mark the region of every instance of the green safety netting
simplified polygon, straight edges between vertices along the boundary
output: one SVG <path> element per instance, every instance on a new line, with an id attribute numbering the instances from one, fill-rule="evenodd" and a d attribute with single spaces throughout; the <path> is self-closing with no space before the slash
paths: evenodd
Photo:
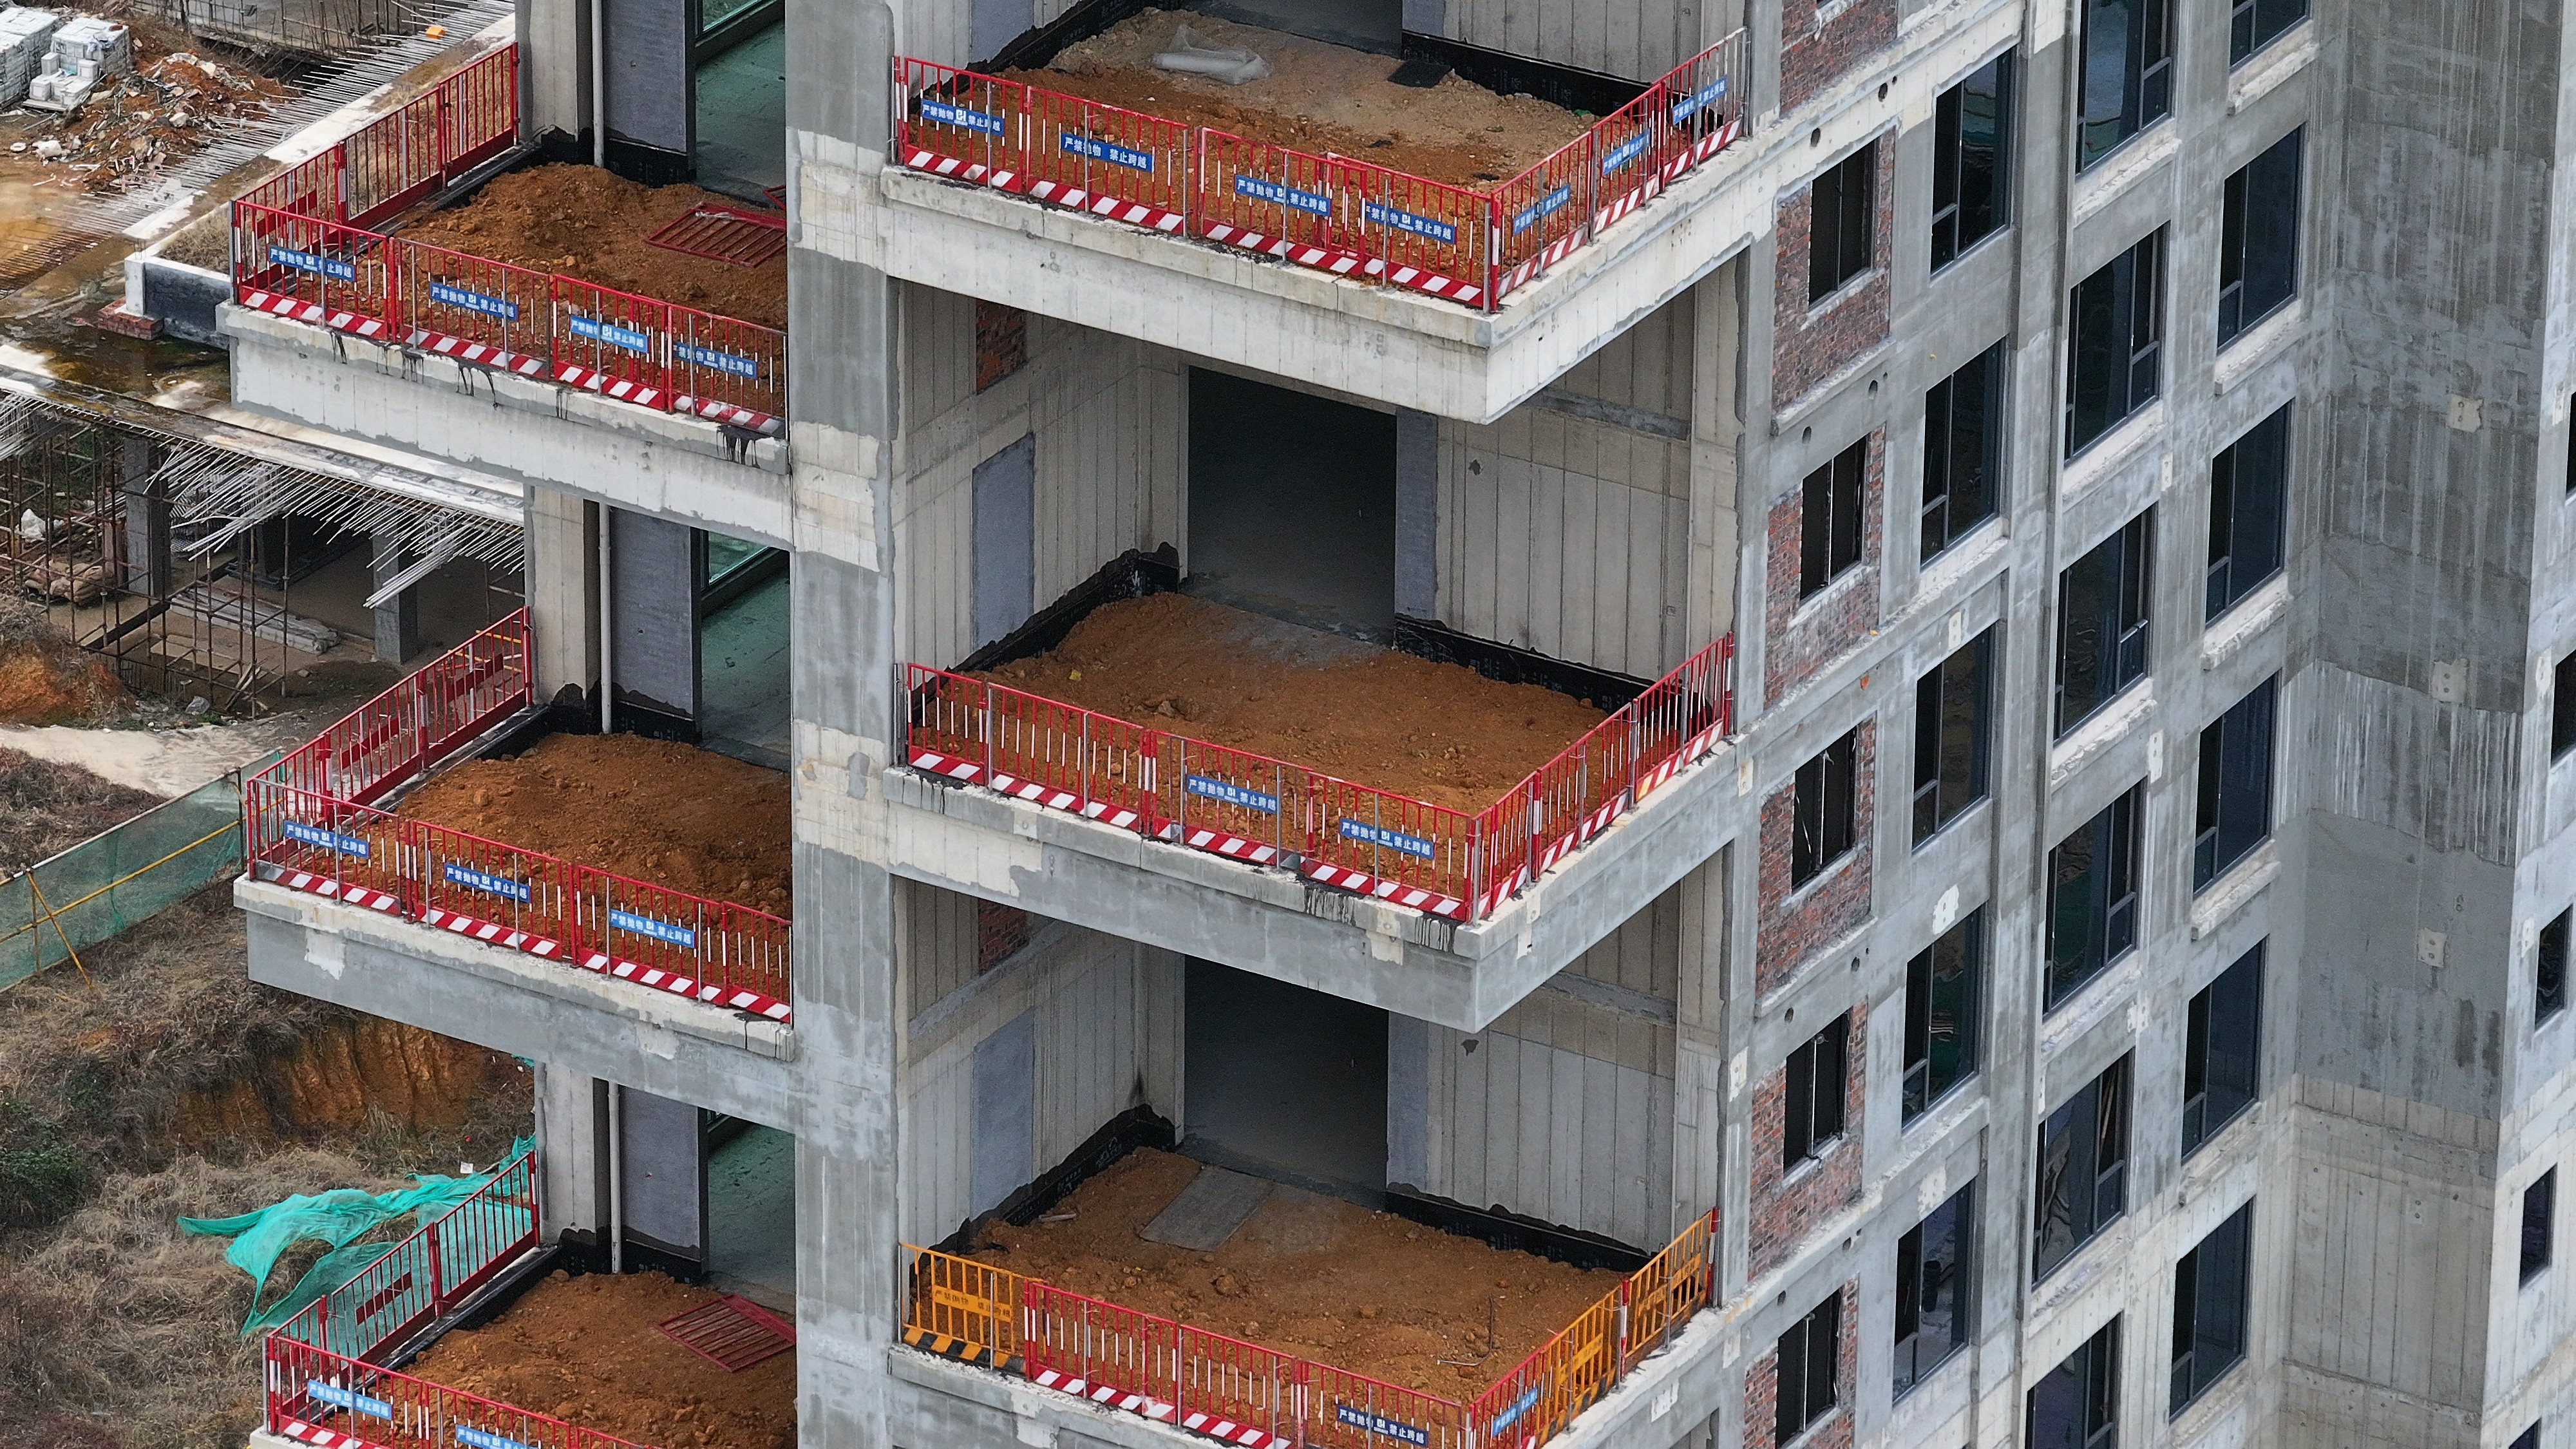
<path id="1" fill-rule="evenodd" d="M 177 1218 L 183 1233 L 232 1238 L 224 1257 L 254 1279 L 253 1310 L 243 1326 L 245 1335 L 266 1331 L 290 1320 L 307 1305 L 341 1286 L 394 1245 L 384 1241 L 355 1243 L 381 1224 L 418 1212 L 425 1221 L 454 1208 L 483 1188 L 532 1144 L 522 1137 L 494 1171 L 463 1177 L 414 1174 L 415 1188 L 378 1194 L 356 1189 L 336 1189 L 313 1195 L 298 1194 L 253 1212 L 220 1219 Z M 291 1291 L 263 1310 L 256 1306 L 277 1259 L 295 1244 L 311 1239 L 329 1243 L 333 1250 L 314 1262 Z"/>

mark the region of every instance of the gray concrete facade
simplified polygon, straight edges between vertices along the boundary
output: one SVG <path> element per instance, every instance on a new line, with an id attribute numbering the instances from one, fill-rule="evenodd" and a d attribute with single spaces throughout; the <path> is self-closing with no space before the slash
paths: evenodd
<path id="1" fill-rule="evenodd" d="M 539 1060 L 550 1232 L 602 1229 L 606 1083 L 794 1133 L 801 1442 L 833 1449 L 1184 1443 L 1186 1434 L 899 1346 L 902 1244 L 936 1241 L 1131 1107 L 1186 1122 L 1187 957 L 1387 1010 L 1387 1180 L 1645 1247 L 1716 1209 L 1720 1299 L 1556 1441 L 1589 1449 L 1770 1449 L 1768 1359 L 1785 1328 L 1850 1284 L 1848 1373 L 1809 1443 L 1929 1449 L 2030 1444 L 2027 1394 L 2116 1318 L 2120 1444 L 2499 1448 L 2576 1410 L 2568 1269 L 2517 1270 L 2525 1191 L 2576 1156 L 2576 1012 L 2534 1021 L 2542 929 L 2576 896 L 2576 765 L 2551 755 L 2552 671 L 2576 646 L 2567 170 L 2576 8 L 2552 0 L 2326 4 L 2234 64 L 2227 3 L 2174 3 L 2171 113 L 2080 174 L 2071 161 L 2087 2 L 1882 0 L 1890 36 L 1784 107 L 1783 44 L 1874 5 L 1751 0 L 1754 134 L 1491 317 L 932 179 L 889 165 L 890 57 L 968 61 L 967 7 L 936 0 L 789 3 L 791 407 L 785 438 L 754 443 L 522 379 L 493 379 L 228 308 L 243 405 L 526 483 L 543 692 L 598 689 L 602 508 L 791 549 L 796 996 L 788 1030 L 251 881 L 253 976 Z M 1651 677 L 1730 631 L 1737 639 L 1735 735 L 1484 921 L 1460 926 L 912 772 L 902 758 L 902 666 L 952 667 L 991 632 L 974 588 L 976 468 L 1023 445 L 1036 605 L 1130 550 L 1189 552 L 1187 372 L 1213 367 L 1396 416 L 1397 609 L 1570 661 Z M 1786 383 L 1809 184 L 1868 144 L 1886 154 L 1885 334 L 1808 385 Z M 1876 740 L 1859 908 L 1775 971 L 1777 803 L 1820 750 L 1864 727 Z M 1774 514 L 1854 441 L 1877 436 L 1882 470 L 1866 627 L 1765 686 L 1805 645 Z M 2070 288 L 2152 233 L 2163 235 L 2157 398 L 2068 458 Z M 2142 515 L 2154 517 L 2146 677 L 2062 735 L 2054 719 L 2062 572 Z M 1592 27 L 1574 1 L 1405 0 L 1407 25 L 1556 62 L 1643 74 L 1735 7 L 1646 0 L 1628 31 Z M 2123 1212 L 2063 1262 L 2034 1274 L 2037 1133 L 2048 1115 L 2117 1061 L 2130 1064 Z M 2137 788 L 2137 944 L 2053 1007 L 2044 1004 L 2053 848 Z M 1938 97 L 2006 50 L 2017 58 L 2009 224 L 1936 271 L 1929 266 Z M 2000 512 L 1925 563 L 1916 542 L 1930 390 L 1996 343 L 2004 353 Z M 2285 405 L 2294 409 L 2283 568 L 2213 620 L 2204 605 L 2212 458 Z M 2222 346 L 2217 326 L 2227 178 L 2303 129 L 2296 297 Z M 1919 843 L 1912 826 L 1918 680 L 1989 630 L 1996 642 L 1985 796 Z M 1980 910 L 1985 942 L 1976 1071 L 1910 1122 L 1901 1107 L 1909 960 Z M 1970 1342 L 1901 1396 L 1892 1388 L 1899 1239 L 1971 1182 Z M 2191 999 L 2257 946 L 2264 951 L 2256 1101 L 2188 1155 L 2182 1142 Z M 2194 888 L 2203 730 L 2276 680 L 2266 839 Z M 2244 1358 L 2177 1410 L 2170 1392 L 2177 1263 L 2251 1203 Z M 1847 1192 L 1779 1182 L 1777 1081 L 1793 1051 L 1848 1012 L 1861 1104 L 1832 1153 Z M 1026 366 L 987 385 L 974 368 L 975 301 L 1030 311 Z M 1007 961 L 976 954 L 983 906 L 1038 922 Z M 571 66 L 545 64 L 538 95 L 569 130 L 589 107 Z M 529 43 L 579 27 L 547 3 Z"/>

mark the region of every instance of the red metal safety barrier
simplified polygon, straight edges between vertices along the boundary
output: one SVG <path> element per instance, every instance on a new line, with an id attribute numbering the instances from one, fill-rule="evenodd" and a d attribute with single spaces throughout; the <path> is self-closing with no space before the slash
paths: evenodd
<path id="1" fill-rule="evenodd" d="M 380 117 L 342 141 L 243 194 L 242 202 L 360 227 L 392 215 L 510 148 L 518 131 L 518 47 L 513 43 L 484 56 L 399 108 Z"/>
<path id="2" fill-rule="evenodd" d="M 1740 31 L 1675 68 L 1552 156 L 1488 192 L 1452 186 L 1349 158 L 1313 155 L 1202 127 L 1198 130 L 1011 81 L 905 57 L 896 61 L 898 155 L 907 168 L 1013 191 L 1165 231 L 1201 237 L 1339 275 L 1420 290 L 1487 311 L 1739 136 L 1745 34 Z"/>
<path id="3" fill-rule="evenodd" d="M 789 1015 L 790 922 L 745 906 L 719 902 L 577 865 L 573 871 L 576 962 L 585 968 L 724 1007 L 783 1020 Z"/>
<path id="4" fill-rule="evenodd" d="M 257 778 L 321 795 L 365 805 L 429 768 L 509 714 L 526 706 L 530 699 L 529 626 L 525 608 L 488 627 L 360 707 Z"/>
<path id="5" fill-rule="evenodd" d="M 1731 634 L 1692 656 L 1480 813 L 1471 815 L 1283 762 L 1172 734 L 927 666 L 906 666 L 907 764 L 917 770 L 1099 820 L 1165 841 L 1261 865 L 1291 866 L 1319 882 L 1452 919 L 1479 920 L 1714 746 L 1731 727 Z"/>
<path id="6" fill-rule="evenodd" d="M 272 1333 L 264 1342 L 264 1415 L 267 1432 L 321 1449 L 529 1449 L 644 1449 L 632 1441 L 387 1369 Z"/>
<path id="7" fill-rule="evenodd" d="M 405 822 L 416 858 L 417 888 L 409 912 L 425 924 L 548 959 L 579 963 L 580 940 L 573 867 L 556 858 L 418 821 Z"/>
<path id="8" fill-rule="evenodd" d="M 397 340 L 400 312 L 399 250 L 374 234 L 315 217 L 236 202 L 233 211 L 233 244 L 237 302 L 247 307 L 375 340 Z"/>
<path id="9" fill-rule="evenodd" d="M 309 1305 L 275 1331 L 296 1342 L 365 1361 L 458 1305 L 516 1259 L 539 1245 L 533 1148 L 505 1162 L 478 1192 L 401 1240 L 331 1293 Z"/>
<path id="10" fill-rule="evenodd" d="M 519 371 L 534 370 L 546 354 L 552 331 L 553 278 L 548 274 L 422 244 L 396 241 L 392 246 L 400 261 L 394 315 L 411 335 L 430 334 L 419 343 L 424 349 Z M 527 368 L 512 367 L 515 359 L 527 359 Z"/>
<path id="11" fill-rule="evenodd" d="M 245 783 L 245 854 L 256 877 L 377 911 L 408 915 L 417 864 L 410 858 L 405 823 L 390 815 L 325 794 L 293 788 L 264 775 Z"/>

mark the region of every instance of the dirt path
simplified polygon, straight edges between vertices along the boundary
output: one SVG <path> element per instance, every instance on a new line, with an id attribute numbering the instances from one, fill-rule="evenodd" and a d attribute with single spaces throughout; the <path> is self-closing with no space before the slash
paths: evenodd
<path id="1" fill-rule="evenodd" d="M 175 797 L 278 749 L 291 748 L 316 733 L 316 726 L 299 715 L 226 725 L 164 730 L 0 725 L 0 749 L 85 769 L 114 784 L 163 798 Z"/>

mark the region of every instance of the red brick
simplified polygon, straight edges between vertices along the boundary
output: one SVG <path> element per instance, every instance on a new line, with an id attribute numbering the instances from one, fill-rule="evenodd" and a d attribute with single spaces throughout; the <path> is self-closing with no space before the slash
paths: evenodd
<path id="1" fill-rule="evenodd" d="M 1865 1081 L 1867 1006 L 1861 1002 L 1851 1007 L 1846 1052 L 1848 1071 L 1843 1134 L 1793 1176 L 1785 1172 L 1781 1159 L 1784 1128 L 1785 1062 L 1757 1085 L 1751 1107 L 1748 1243 L 1750 1273 L 1757 1278 L 1786 1261 L 1817 1227 L 1858 1201 L 1862 1181 L 1860 1135 L 1866 1096 Z"/>
<path id="2" fill-rule="evenodd" d="M 1026 331 L 1027 315 L 1023 310 L 978 299 L 976 303 L 976 390 L 981 393 L 1021 368 L 1026 362 Z"/>
<path id="3" fill-rule="evenodd" d="M 1880 621 L 1880 579 L 1884 525 L 1885 435 L 1883 430 L 1871 434 L 1864 473 L 1861 558 L 1855 567 L 1810 601 L 1799 598 L 1801 541 L 1803 533 L 1803 488 L 1794 489 L 1771 506 L 1767 527 L 1764 675 L 1764 703 L 1773 704 L 1870 636 Z"/>
<path id="4" fill-rule="evenodd" d="M 1883 137 L 1871 142 L 1876 168 L 1872 269 L 1812 306 L 1808 299 L 1813 208 L 1813 184 L 1782 202 L 1777 217 L 1773 383 L 1773 407 L 1785 408 L 1807 395 L 1816 385 L 1886 341 L 1890 331 L 1890 291 L 1887 266 L 1893 222 L 1893 138 Z"/>
<path id="5" fill-rule="evenodd" d="M 1795 784 L 1786 784 L 1763 803 L 1759 823 L 1755 981 L 1757 996 L 1768 996 L 1786 983 L 1821 950 L 1859 927 L 1870 916 L 1874 786 L 1875 723 L 1865 722 L 1855 731 L 1855 802 L 1856 846 L 1847 857 L 1829 866 L 1801 890 L 1791 887 Z"/>
<path id="6" fill-rule="evenodd" d="M 1027 944 L 1031 934 L 1032 917 L 1024 910 L 979 900 L 977 904 L 978 950 L 977 969 L 979 974 L 1003 962 Z"/>
<path id="7" fill-rule="evenodd" d="M 1864 60 L 1895 43 L 1899 21 L 1897 0 L 1853 0 L 1838 6 L 1827 0 L 1782 0 L 1781 112 L 1792 112 Z"/>
<path id="8" fill-rule="evenodd" d="M 1804 1449 L 1850 1449 L 1854 1439 L 1852 1409 L 1856 1363 L 1857 1282 L 1846 1282 L 1839 1291 L 1841 1299 L 1837 1353 L 1836 1406 L 1793 1441 Z M 1776 1445 L 1778 1349 L 1776 1341 L 1747 1368 L 1744 1391 L 1745 1416 L 1741 1443 L 1748 1446 Z"/>

